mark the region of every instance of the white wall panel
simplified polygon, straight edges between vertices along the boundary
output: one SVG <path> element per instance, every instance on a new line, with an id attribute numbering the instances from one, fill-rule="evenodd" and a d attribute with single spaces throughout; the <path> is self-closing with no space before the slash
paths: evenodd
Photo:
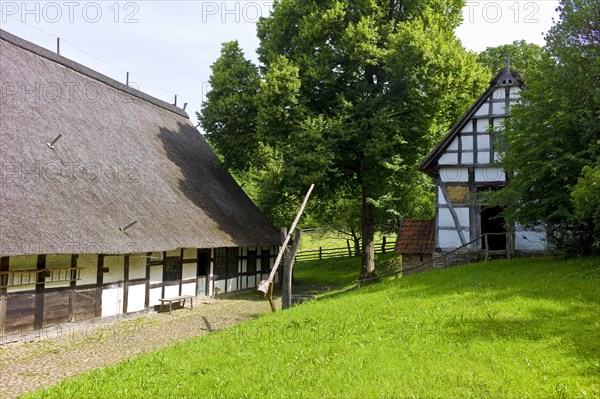
<path id="1" fill-rule="evenodd" d="M 472 164 L 473 162 L 473 153 L 471 152 L 464 152 L 460 155 L 462 156 L 462 160 L 461 160 L 463 164 Z"/>
<path id="2" fill-rule="evenodd" d="M 104 267 L 109 267 L 109 272 L 103 274 L 103 283 L 109 283 L 122 281 L 124 278 L 124 256 L 104 256 Z"/>
<path id="3" fill-rule="evenodd" d="M 505 181 L 505 175 L 504 171 L 500 168 L 488 167 L 490 168 L 475 168 L 475 182 L 486 182 Z"/>
<path id="4" fill-rule="evenodd" d="M 95 254 L 80 254 L 77 259 L 77 267 L 81 267 L 83 268 L 80 272 L 80 280 L 76 281 L 76 285 L 85 285 L 96 284 L 97 280 L 97 268 L 98 256 Z"/>
<path id="5" fill-rule="evenodd" d="M 462 136 L 460 137 L 461 139 L 462 149 L 465 150 L 472 150 L 473 148 L 473 136 Z"/>
<path id="6" fill-rule="evenodd" d="M 468 182 L 468 168 L 440 168 L 439 173 L 440 173 L 440 177 L 443 182 Z"/>
<path id="7" fill-rule="evenodd" d="M 493 114 L 504 114 L 505 112 L 505 103 L 501 102 L 495 102 L 497 103 L 493 103 Z"/>
<path id="8" fill-rule="evenodd" d="M 225 285 L 226 281 L 223 279 L 224 280 L 220 280 L 214 281 L 214 285 L 213 290 L 215 294 L 217 293 L 215 289 L 218 288 L 219 288 L 220 292 L 219 292 L 220 294 L 225 293 Z"/>
<path id="9" fill-rule="evenodd" d="M 179 296 L 179 285 L 173 285 L 169 286 L 165 286 L 164 288 L 164 292 L 165 298 L 175 297 Z"/>
<path id="10" fill-rule="evenodd" d="M 471 120 L 469 120 L 462 129 L 461 132 L 462 133 L 469 133 L 473 132 L 473 125 Z"/>
<path id="11" fill-rule="evenodd" d="M 490 155 L 489 151 L 482 151 L 478 152 L 478 163 L 481 164 L 486 164 L 490 163 Z"/>
<path id="12" fill-rule="evenodd" d="M 197 296 L 208 296 L 206 290 L 206 277 L 199 277 L 197 281 Z"/>
<path id="13" fill-rule="evenodd" d="M 186 259 L 196 259 L 197 257 L 197 249 L 193 248 L 184 248 L 183 253 L 183 258 Z"/>
<path id="14" fill-rule="evenodd" d="M 182 266 L 182 279 L 195 278 L 197 274 L 197 264 L 195 263 L 184 263 Z"/>
<path id="15" fill-rule="evenodd" d="M 150 266 L 150 283 L 153 283 L 151 284 L 162 282 L 163 276 L 163 267 L 162 265 L 158 265 L 156 266 Z"/>
<path id="16" fill-rule="evenodd" d="M 158 300 L 163 297 L 162 296 L 162 289 L 163 288 L 159 287 L 157 288 L 153 288 L 149 290 L 149 306 L 154 306 L 159 305 L 162 303 Z"/>
<path id="17" fill-rule="evenodd" d="M 477 144 L 478 150 L 489 149 L 490 147 L 490 136 L 488 135 L 478 135 L 477 138 Z"/>
<path id="18" fill-rule="evenodd" d="M 505 99 L 505 91 L 504 87 L 503 87 L 496 89 L 493 94 L 493 98 L 496 99 Z"/>
<path id="19" fill-rule="evenodd" d="M 454 138 L 456 139 L 453 139 L 449 146 L 448 145 L 447 150 L 458 150 L 458 138 Z"/>
<path id="20" fill-rule="evenodd" d="M 147 259 L 141 254 L 134 254 L 129 257 L 129 280 L 139 279 L 146 278 L 146 263 Z"/>
<path id="21" fill-rule="evenodd" d="M 437 242 L 437 247 L 444 249 L 452 249 L 457 248 L 462 245 L 460 238 L 457 231 L 447 230 L 439 230 Z"/>
<path id="22" fill-rule="evenodd" d="M 477 122 L 477 131 L 480 132 L 488 132 L 489 130 L 489 120 L 487 119 L 478 119 Z"/>
<path id="23" fill-rule="evenodd" d="M 181 255 L 181 249 L 177 249 L 173 250 L 167 251 L 166 256 L 169 257 L 180 257 Z"/>
<path id="24" fill-rule="evenodd" d="M 103 289 L 102 292 L 102 311 L 101 316 L 104 317 L 117 315 L 122 313 L 123 305 L 123 290 L 120 286 L 115 288 Z"/>
<path id="25" fill-rule="evenodd" d="M 438 164 L 443 165 L 453 165 L 458 163 L 458 157 L 457 153 L 444 153 L 439 159 Z"/>
<path id="26" fill-rule="evenodd" d="M 134 312 L 144 310 L 145 298 L 145 284 L 137 284 L 135 285 L 131 285 L 128 287 L 128 291 L 127 312 Z"/>
<path id="27" fill-rule="evenodd" d="M 227 280 L 227 292 L 230 292 L 238 290 L 237 283 L 237 278 L 231 278 Z"/>
<path id="28" fill-rule="evenodd" d="M 542 226 L 530 229 L 526 229 L 519 225 L 515 225 L 515 249 L 523 251 L 547 251 L 547 244 L 546 233 L 544 227 Z"/>
<path id="29" fill-rule="evenodd" d="M 485 103 L 483 103 L 481 107 L 476 111 L 474 115 L 477 116 L 489 115 L 488 114 L 489 109 L 489 105 L 486 101 Z"/>
<path id="30" fill-rule="evenodd" d="M 196 284 L 194 283 L 187 283 L 182 285 L 182 295 L 189 295 L 196 296 Z"/>

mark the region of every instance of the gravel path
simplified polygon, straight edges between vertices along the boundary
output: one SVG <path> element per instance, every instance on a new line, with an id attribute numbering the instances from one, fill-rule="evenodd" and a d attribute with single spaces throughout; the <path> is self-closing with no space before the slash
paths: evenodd
<path id="1" fill-rule="evenodd" d="M 250 295 L 224 299 L 196 301 L 193 311 L 188 307 L 164 313 L 153 313 L 140 317 L 124 317 L 118 319 L 73 323 L 47 329 L 42 332 L 43 337 L 30 332 L 18 342 L 0 345 L 0 398 L 11 398 L 55 384 L 66 378 L 108 365 L 182 341 L 228 327 L 249 319 L 254 319 L 270 312 L 268 301 L 258 299 Z"/>

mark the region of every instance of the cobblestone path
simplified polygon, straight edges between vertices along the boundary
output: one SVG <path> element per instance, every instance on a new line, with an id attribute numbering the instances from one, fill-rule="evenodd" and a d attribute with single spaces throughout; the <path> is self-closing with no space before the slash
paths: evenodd
<path id="1" fill-rule="evenodd" d="M 22 342 L 0 344 L 0 398 L 12 398 L 57 383 L 66 378 L 108 365 L 182 341 L 228 327 L 248 319 L 254 319 L 271 311 L 267 300 L 259 300 L 249 295 L 224 299 L 197 301 L 192 311 L 188 307 L 164 313 L 152 313 L 136 318 L 130 317 L 65 324 L 47 329 L 37 334 L 30 332 L 26 335 L 18 337 Z"/>

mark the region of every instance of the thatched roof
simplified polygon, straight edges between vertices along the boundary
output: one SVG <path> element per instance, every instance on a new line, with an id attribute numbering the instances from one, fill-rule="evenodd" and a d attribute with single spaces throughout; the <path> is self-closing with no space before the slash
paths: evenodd
<path id="1" fill-rule="evenodd" d="M 280 244 L 280 233 L 256 207 L 222 166 L 212 150 L 181 109 L 146 95 L 87 68 L 0 30 L 0 160 L 1 170 L 0 193 L 0 255 L 79 253 L 98 253 L 113 254 L 170 250 L 183 247 L 204 248 Z M 60 134 L 64 135 L 54 144 L 55 150 L 48 146 Z M 124 231 L 119 230 L 136 220 L 136 224 Z"/>
<path id="2" fill-rule="evenodd" d="M 396 254 L 422 254 L 433 253 L 435 250 L 435 220 L 431 219 L 432 220 L 406 220 L 403 222 L 398 235 L 395 250 Z"/>

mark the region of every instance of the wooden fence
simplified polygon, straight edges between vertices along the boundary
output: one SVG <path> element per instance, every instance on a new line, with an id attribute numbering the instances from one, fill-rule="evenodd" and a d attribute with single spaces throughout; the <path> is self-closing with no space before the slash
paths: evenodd
<path id="1" fill-rule="evenodd" d="M 297 262 L 313 260 L 318 260 L 338 258 L 358 256 L 354 252 L 354 247 L 347 239 L 347 247 L 329 248 L 324 248 L 320 247 L 316 250 L 312 250 L 298 251 L 295 260 Z M 389 253 L 394 251 L 395 244 L 395 240 L 389 240 L 383 235 L 382 241 L 375 244 L 375 253 Z"/>

